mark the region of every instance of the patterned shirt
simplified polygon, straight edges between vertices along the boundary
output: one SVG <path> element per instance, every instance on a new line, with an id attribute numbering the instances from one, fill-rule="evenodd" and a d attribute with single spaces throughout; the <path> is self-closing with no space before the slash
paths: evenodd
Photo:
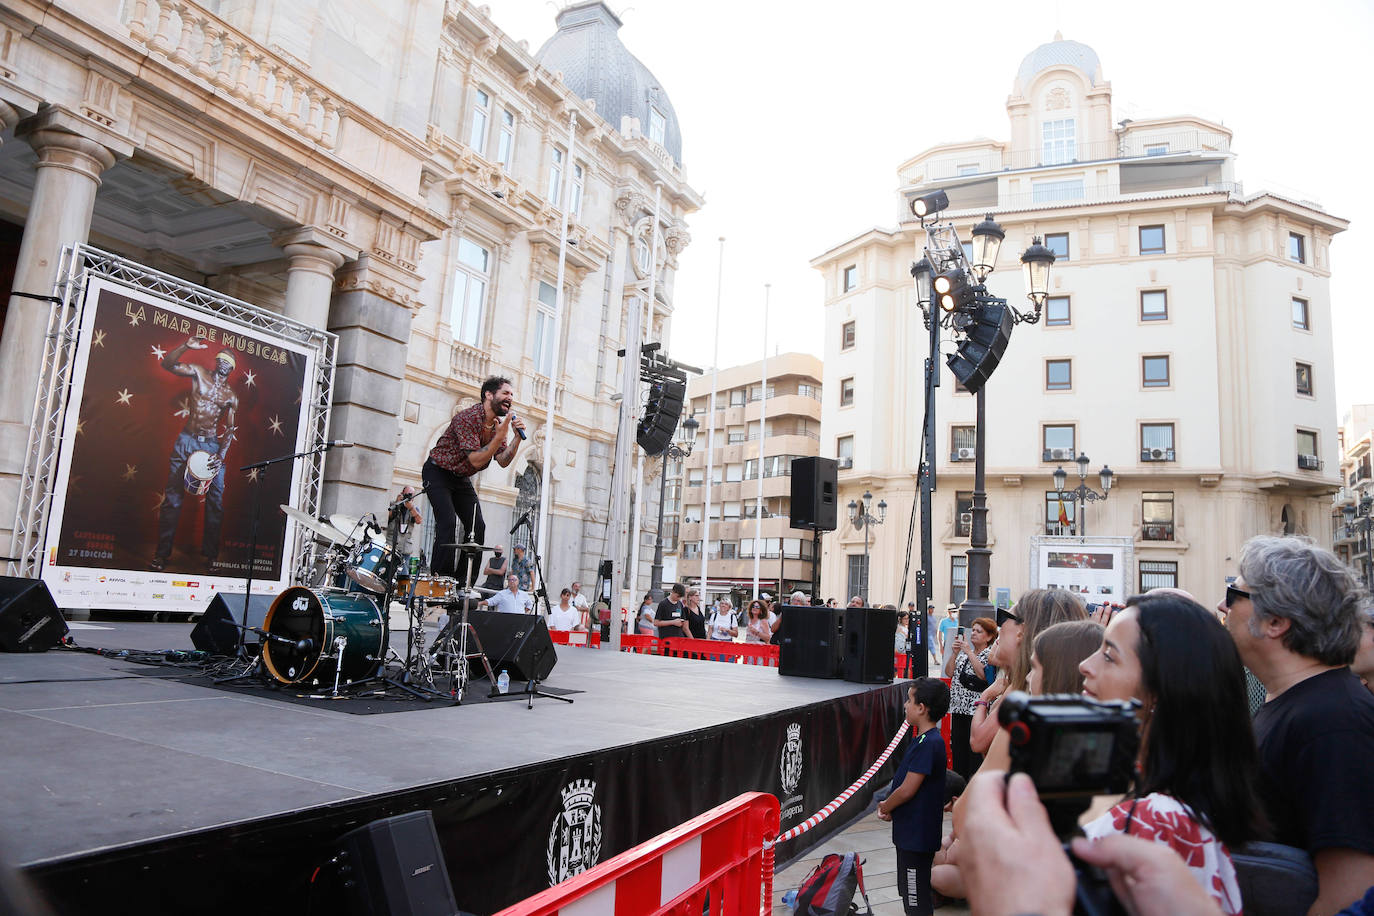
<path id="1" fill-rule="evenodd" d="M 1082 828 L 1086 836 L 1091 840 L 1112 834 L 1128 834 L 1168 846 L 1178 853 L 1198 883 L 1210 894 L 1225 916 L 1241 916 L 1242 901 L 1234 866 L 1228 850 L 1207 827 L 1203 826 L 1186 805 L 1164 793 L 1153 793 L 1136 800 L 1126 799 Z"/>
<path id="2" fill-rule="evenodd" d="M 532 575 L 533 565 L 528 555 L 522 557 L 517 555 L 511 561 L 510 573 L 517 576 L 519 588 L 523 590 L 530 590 L 532 586 Z"/>
<path id="3" fill-rule="evenodd" d="M 468 460 L 470 452 L 480 449 L 491 441 L 493 433 L 485 429 L 483 404 L 478 403 L 457 413 L 430 452 L 430 460 L 439 467 L 461 476 L 471 476 L 478 472 Z M 497 451 L 504 449 L 506 444 L 504 439 Z"/>

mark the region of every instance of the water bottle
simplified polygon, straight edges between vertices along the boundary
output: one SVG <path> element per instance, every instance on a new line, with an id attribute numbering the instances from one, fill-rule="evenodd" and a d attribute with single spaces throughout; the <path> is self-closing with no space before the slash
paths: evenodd
<path id="1" fill-rule="evenodd" d="M 797 889 L 793 889 L 788 891 L 782 896 L 781 900 L 782 904 L 795 912 L 798 893 Z"/>
<path id="2" fill-rule="evenodd" d="M 507 694 L 510 680 L 508 673 L 506 669 L 502 669 L 497 679 L 497 686 L 499 694 Z"/>
<path id="3" fill-rule="evenodd" d="M 420 563 L 418 556 L 411 556 L 409 559 L 409 576 L 412 578 L 417 578 L 419 573 Z"/>

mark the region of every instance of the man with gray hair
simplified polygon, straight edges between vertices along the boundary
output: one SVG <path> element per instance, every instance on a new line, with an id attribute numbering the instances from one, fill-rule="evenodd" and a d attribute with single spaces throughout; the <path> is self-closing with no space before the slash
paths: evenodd
<path id="1" fill-rule="evenodd" d="M 1374 883 L 1374 787 L 1368 775 L 1368 762 L 1374 759 L 1374 701 L 1349 668 L 1361 638 L 1363 593 L 1353 572 L 1331 553 L 1303 538 L 1257 537 L 1246 542 L 1239 561 L 1239 576 L 1228 588 L 1219 609 L 1244 663 L 1266 687 L 1266 701 L 1253 719 L 1261 766 L 1261 792 L 1278 842 L 1304 849 L 1313 857 L 1318 876 L 1319 894 L 1309 913 L 1335 913 L 1361 897 Z"/>

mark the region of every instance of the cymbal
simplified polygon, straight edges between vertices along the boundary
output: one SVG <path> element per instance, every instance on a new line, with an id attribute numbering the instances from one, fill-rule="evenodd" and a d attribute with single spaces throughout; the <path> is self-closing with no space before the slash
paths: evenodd
<path id="1" fill-rule="evenodd" d="M 366 540 L 374 544 L 383 545 L 385 541 L 382 535 L 369 535 L 360 517 L 337 513 L 328 517 L 332 526 L 355 540 Z"/>
<path id="2" fill-rule="evenodd" d="M 283 513 L 304 527 L 329 541 L 336 543 L 348 543 L 350 538 L 327 521 L 314 518 L 307 513 L 286 504 L 281 504 L 280 508 Z"/>
<path id="3" fill-rule="evenodd" d="M 459 542 L 457 543 L 447 543 L 434 545 L 436 549 L 456 548 L 461 551 L 472 552 L 494 550 L 493 546 L 484 545 L 471 542 Z"/>

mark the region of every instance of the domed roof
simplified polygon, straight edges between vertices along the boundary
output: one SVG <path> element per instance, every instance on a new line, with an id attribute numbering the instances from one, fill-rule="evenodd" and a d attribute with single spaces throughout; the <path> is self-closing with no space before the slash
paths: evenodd
<path id="1" fill-rule="evenodd" d="M 1094 50 L 1086 45 L 1076 41 L 1064 40 L 1061 33 L 1056 32 L 1054 40 L 1038 47 L 1024 58 L 1017 73 L 1016 86 L 1017 93 L 1024 93 L 1039 73 L 1054 66 L 1066 65 L 1074 67 L 1084 72 L 1092 84 L 1100 83 L 1100 61 Z"/>
<path id="2" fill-rule="evenodd" d="M 556 17 L 558 31 L 537 51 L 536 58 L 548 70 L 561 71 L 565 85 L 582 98 L 595 100 L 597 113 L 618 131 L 622 116 L 638 117 L 645 136 L 650 132 L 650 108 L 656 109 L 666 121 L 663 145 L 677 164 L 681 165 L 681 135 L 675 112 L 667 94 L 647 67 L 626 49 L 617 34 L 622 22 L 599 0 L 588 0 L 566 6 Z"/>

